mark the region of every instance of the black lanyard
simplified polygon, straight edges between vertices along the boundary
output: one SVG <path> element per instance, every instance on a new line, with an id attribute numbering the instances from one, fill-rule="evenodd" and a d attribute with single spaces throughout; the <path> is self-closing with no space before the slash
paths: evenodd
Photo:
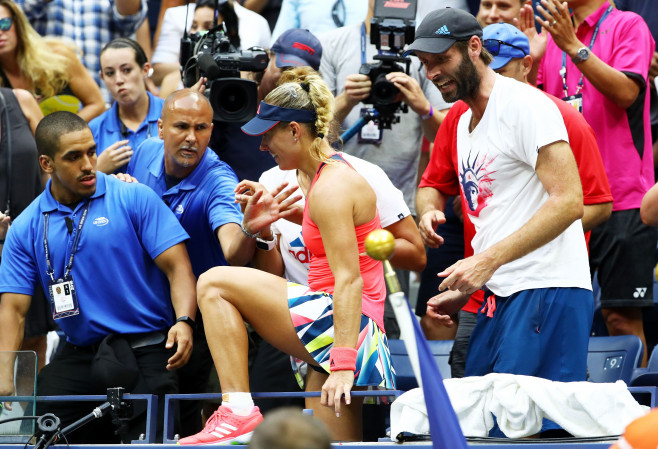
<path id="1" fill-rule="evenodd" d="M 125 138 L 129 137 L 130 133 L 130 131 L 122 121 L 119 116 L 119 112 L 117 107 L 117 120 L 119 121 L 120 127 L 120 132 L 123 138 Z M 147 116 L 143 123 L 146 123 L 146 127 L 147 135 L 146 139 L 150 139 L 152 137 L 151 128 L 151 124 L 148 120 L 148 113 Z M 136 134 L 139 129 L 136 132 L 133 132 Z"/>
<path id="2" fill-rule="evenodd" d="M 12 175 L 12 150 L 11 131 L 9 123 L 7 107 L 4 95 L 0 90 L 0 105 L 3 109 L 0 113 L 2 117 L 0 123 L 1 123 L 0 128 L 1 135 L 0 140 L 0 146 L 2 141 L 6 142 L 7 156 L 7 162 L 6 169 L 7 173 L 6 180 L 7 188 L 6 193 L 7 197 L 6 208 L 4 212 L 5 215 L 10 216 L 11 212 Z"/>
<path id="3" fill-rule="evenodd" d="M 86 217 L 90 206 L 91 200 L 89 200 L 86 204 L 79 222 L 72 246 L 69 260 L 65 268 L 64 279 L 68 276 L 73 266 L 74 257 L 80 238 L 82 229 L 86 220 Z M 51 263 L 49 255 L 48 237 L 49 219 L 50 212 L 46 212 L 44 215 L 44 225 L 43 242 L 47 268 L 47 274 L 53 282 L 55 282 L 54 275 L 54 270 Z"/>
<path id="4" fill-rule="evenodd" d="M 596 25 L 589 45 L 589 49 L 592 50 L 594 44 L 598 34 L 600 27 L 602 23 L 612 11 L 614 7 L 609 6 L 602 16 L 601 16 Z M 566 52 L 562 52 L 562 65 L 560 70 L 560 74 L 562 78 L 564 94 L 564 98 L 568 97 L 568 91 L 566 73 Z M 575 95 L 578 95 L 581 91 L 583 87 L 584 83 L 584 76 L 581 72 L 581 76 L 576 89 Z"/>

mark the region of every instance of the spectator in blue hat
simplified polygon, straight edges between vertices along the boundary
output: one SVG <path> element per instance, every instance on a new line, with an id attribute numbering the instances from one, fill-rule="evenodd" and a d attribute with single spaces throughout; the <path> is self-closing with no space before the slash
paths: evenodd
<path id="1" fill-rule="evenodd" d="M 322 53 L 322 45 L 315 35 L 308 30 L 297 28 L 293 28 L 282 33 L 272 46 L 270 50 L 270 62 L 263 76 L 259 86 L 259 99 L 263 99 L 271 90 L 273 90 L 285 69 L 302 66 L 307 66 L 311 67 L 315 70 L 319 70 Z"/>

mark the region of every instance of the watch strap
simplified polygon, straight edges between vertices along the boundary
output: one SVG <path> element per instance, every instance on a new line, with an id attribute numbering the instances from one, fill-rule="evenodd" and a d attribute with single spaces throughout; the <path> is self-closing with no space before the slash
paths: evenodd
<path id="1" fill-rule="evenodd" d="M 274 238 L 271 240 L 264 240 L 259 237 L 257 238 L 256 239 L 256 247 L 259 249 L 267 251 L 271 251 L 276 246 L 276 242 Z"/>
<path id="2" fill-rule="evenodd" d="M 194 330 L 196 330 L 196 324 L 194 320 L 188 316 L 182 316 L 176 319 L 176 323 L 183 322 L 187 324 Z"/>
<path id="3" fill-rule="evenodd" d="M 577 63 L 582 62 L 588 59 L 591 53 L 591 50 L 587 47 L 583 47 L 579 48 L 575 56 L 572 56 L 571 59 L 573 63 Z"/>

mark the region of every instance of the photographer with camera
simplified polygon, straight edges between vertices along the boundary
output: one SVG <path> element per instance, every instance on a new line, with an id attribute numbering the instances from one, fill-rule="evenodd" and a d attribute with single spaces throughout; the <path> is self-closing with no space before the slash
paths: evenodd
<path id="1" fill-rule="evenodd" d="M 403 61 L 400 57 L 368 64 L 378 52 L 375 44 L 367 44 L 371 30 L 371 19 L 376 16 L 376 0 L 370 0 L 367 16 L 364 23 L 338 29 L 324 35 L 321 39 L 324 52 L 320 71 L 336 97 L 336 119 L 348 128 L 372 111 L 373 101 L 381 103 L 376 108 L 385 122 L 390 120 L 390 129 L 380 129 L 373 121 L 365 125 L 357 136 L 345 143 L 344 151 L 364 159 L 379 166 L 384 170 L 396 187 L 402 190 L 406 202 L 414 214 L 414 199 L 422 134 L 432 141 L 448 106 L 437 91 L 425 77 L 424 72 L 417 61 L 411 61 L 409 75 L 403 73 L 404 67 L 392 59 Z M 404 107 L 400 102 L 410 107 L 414 113 L 398 113 L 397 109 Z M 397 11 L 390 12 L 378 3 L 377 10 L 393 16 Z M 402 50 L 403 44 L 392 48 L 398 51 Z M 359 47 L 353 42 L 361 42 Z M 370 75 L 362 74 L 369 70 Z"/>
<path id="2" fill-rule="evenodd" d="M 217 18 L 220 23 L 225 23 L 228 33 L 236 47 L 247 48 L 254 46 L 267 47 L 270 41 L 271 34 L 267 22 L 263 17 L 232 0 L 225 1 L 207 0 L 197 0 L 196 3 L 190 3 L 186 5 L 180 2 L 180 6 L 171 7 L 166 10 L 163 17 L 159 39 L 152 58 L 153 70 L 152 80 L 159 86 L 167 74 L 180 69 L 179 60 L 180 60 L 179 45 L 186 30 L 190 30 L 195 20 L 195 10 L 204 8 L 212 10 L 217 6 Z M 203 26 L 203 22 L 197 22 L 198 29 L 208 28 Z"/>
<path id="3" fill-rule="evenodd" d="M 245 135 L 239 128 L 255 115 L 258 105 L 258 84 L 255 80 L 268 66 L 269 59 L 266 51 L 259 47 L 253 47 L 247 50 L 238 50 L 229 27 L 215 22 L 202 25 L 209 31 L 204 34 L 191 34 L 184 36 L 181 42 L 182 85 L 194 89 L 201 87 L 211 103 L 213 110 L 213 129 L 210 146 L 233 170 L 240 180 L 244 179 L 257 180 L 261 173 L 275 165 L 271 157 L 259 150 L 260 140 Z M 195 23 L 197 20 L 197 12 L 195 12 Z M 209 9 L 204 6 L 201 10 Z"/>

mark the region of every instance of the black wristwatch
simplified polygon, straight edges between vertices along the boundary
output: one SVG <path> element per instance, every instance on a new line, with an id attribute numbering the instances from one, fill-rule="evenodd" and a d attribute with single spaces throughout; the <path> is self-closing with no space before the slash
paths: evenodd
<path id="1" fill-rule="evenodd" d="M 181 322 L 183 322 L 189 325 L 192 329 L 192 330 L 196 330 L 196 324 L 194 320 L 188 316 L 180 316 L 176 321 L 176 323 Z"/>

